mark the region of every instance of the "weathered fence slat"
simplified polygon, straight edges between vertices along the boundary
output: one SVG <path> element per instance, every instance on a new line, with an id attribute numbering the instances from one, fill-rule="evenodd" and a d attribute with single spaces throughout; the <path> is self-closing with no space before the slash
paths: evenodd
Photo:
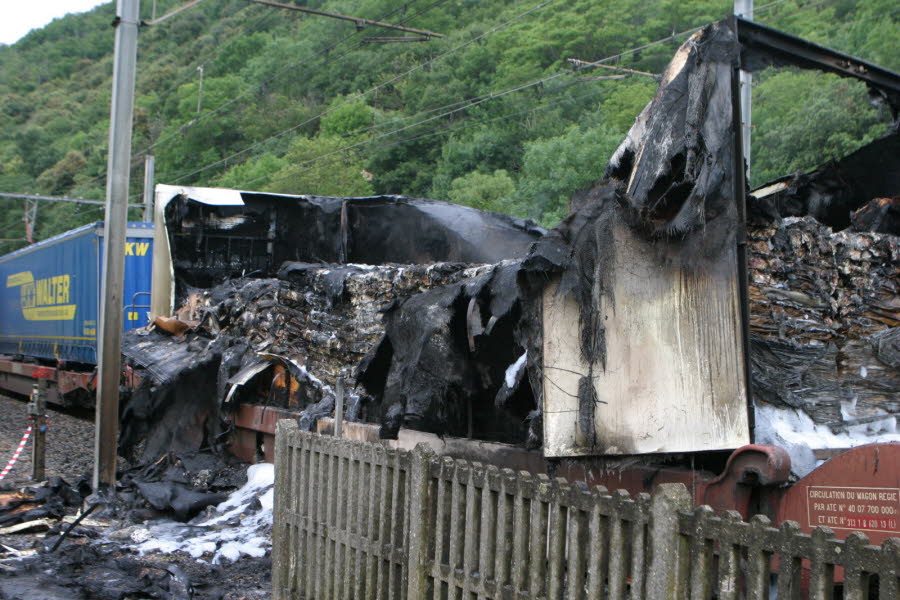
<path id="1" fill-rule="evenodd" d="M 294 444 L 292 449 L 296 454 L 296 471 L 286 474 L 296 483 L 291 492 L 291 501 L 294 507 L 292 515 L 296 517 L 295 524 L 295 542 L 298 552 L 291 552 L 289 577 L 291 590 L 295 592 L 306 588 L 305 569 L 304 564 L 300 562 L 300 556 L 305 555 L 308 541 L 308 524 L 305 518 L 309 509 L 307 493 L 309 486 L 309 449 L 307 440 L 296 435 L 293 431 L 288 442 Z M 276 439 L 286 439 L 286 435 Z"/>
<path id="2" fill-rule="evenodd" d="M 649 494 L 638 494 L 634 499 L 636 510 L 636 519 L 632 521 L 631 538 L 631 564 L 630 568 L 631 578 L 631 600 L 643 600 L 645 596 L 645 572 L 648 566 L 646 562 L 647 558 L 646 530 L 647 526 L 650 501 Z"/>
<path id="3" fill-rule="evenodd" d="M 547 565 L 546 564 L 547 538 L 546 539 L 548 513 L 546 499 L 550 484 L 549 478 L 545 475 L 539 475 L 532 485 L 530 534 L 529 555 L 529 592 L 531 598 L 537 598 L 544 595 Z"/>
<path id="4" fill-rule="evenodd" d="M 530 488 L 533 484 L 530 475 L 525 472 L 519 472 L 518 481 L 514 498 L 513 515 L 513 547 L 511 584 L 514 597 L 524 592 L 526 584 L 526 575 L 529 571 L 527 550 L 530 538 L 530 504 L 526 502 L 523 491 L 526 487 Z"/>
<path id="5" fill-rule="evenodd" d="M 712 508 L 706 506 L 695 507 L 693 514 L 693 529 L 690 547 L 690 563 L 691 567 L 690 582 L 690 600 L 707 600 L 711 597 L 712 543 L 707 523 L 713 514 Z"/>
<path id="6" fill-rule="evenodd" d="M 567 600 L 579 600 L 584 597 L 586 566 L 586 556 L 584 543 L 587 537 L 587 520 L 585 512 L 576 508 L 570 508 L 568 514 L 569 524 L 567 558 Z M 589 494 L 585 486 L 579 485 L 574 487 L 577 494 Z"/>
<path id="7" fill-rule="evenodd" d="M 290 583 L 291 568 L 290 564 L 291 550 L 294 546 L 293 539 L 294 524 L 289 519 L 272 528 L 273 552 L 273 563 L 278 562 L 287 565 L 287 568 L 273 572 L 272 589 L 282 590 L 282 594 L 289 595 L 293 593 Z M 288 475 L 294 472 L 293 460 L 288 460 L 288 465 L 276 472 L 276 485 L 283 489 L 294 484 Z M 279 514 L 292 512 L 292 507 L 284 505 L 290 503 L 291 496 L 277 495 L 274 500 L 273 510 Z M 294 450 L 290 447 L 286 436 L 280 436 L 276 441 L 275 450 L 278 456 L 290 457 Z"/>
<path id="8" fill-rule="evenodd" d="M 514 515 L 515 475 L 511 469 L 502 469 L 499 473 L 499 490 L 497 501 L 496 534 L 493 547 L 494 553 L 494 563 L 493 572 L 496 589 L 495 597 L 501 597 L 505 589 L 511 584 L 510 577 L 510 572 L 513 543 L 512 535 L 515 530 Z"/>
<path id="9" fill-rule="evenodd" d="M 369 470 L 369 493 L 367 501 L 367 533 L 370 551 L 366 556 L 366 565 L 364 597 L 371 598 L 376 595 L 377 576 L 378 564 L 380 560 L 380 553 L 374 550 L 379 542 L 379 516 L 380 480 L 381 466 L 378 460 L 380 448 L 374 448 L 370 457 Z"/>
<path id="10" fill-rule="evenodd" d="M 563 587 L 566 533 L 567 511 L 561 500 L 569 495 L 570 487 L 565 479 L 557 479 L 555 488 L 558 494 L 557 498 L 552 498 L 548 505 L 549 526 L 548 531 L 548 571 L 547 594 L 548 600 L 561 600 Z"/>
<path id="11" fill-rule="evenodd" d="M 608 600 L 624 600 L 626 591 L 627 579 L 626 562 L 625 521 L 619 516 L 623 511 L 625 502 L 628 498 L 628 494 L 623 490 L 617 490 L 612 497 L 612 504 L 609 545 L 608 590 Z"/>
<path id="12" fill-rule="evenodd" d="M 800 534 L 800 528 L 795 522 L 785 522 L 779 529 L 779 546 L 783 551 L 779 557 L 778 592 L 778 600 L 799 600 L 801 592 L 801 561 L 797 542 Z M 783 550 L 794 550 L 787 553 Z"/>
<path id="13" fill-rule="evenodd" d="M 879 598 L 900 598 L 900 563 L 900 539 L 896 538 L 892 538 L 883 542 L 879 558 L 881 563 L 879 571 Z"/>
<path id="14" fill-rule="evenodd" d="M 718 595 L 719 600 L 738 600 L 739 568 L 739 548 L 729 540 L 719 539 L 718 580 L 719 578 Z M 723 517 L 724 521 L 736 525 L 740 524 L 741 518 L 739 514 L 734 511 L 727 511 Z"/>
<path id="15" fill-rule="evenodd" d="M 450 539 L 450 554 L 448 562 L 447 583 L 449 590 L 448 600 L 452 600 L 461 597 L 461 590 L 457 584 L 457 575 L 462 569 L 462 555 L 464 543 L 464 536 L 465 510 L 464 503 L 466 491 L 463 481 L 467 480 L 469 469 L 465 462 L 457 460 L 454 464 L 453 476 L 451 482 L 452 487 L 451 498 L 451 515 L 449 535 Z"/>
<path id="16" fill-rule="evenodd" d="M 376 593 L 373 597 L 377 600 L 387 600 L 388 574 L 388 569 L 386 553 L 390 550 L 388 544 L 389 536 L 389 528 L 391 524 L 389 520 L 389 506 L 391 489 L 390 470 L 388 464 L 390 450 L 381 450 L 380 454 L 381 462 L 379 469 L 379 491 L 378 512 L 379 516 L 378 525 L 378 545 Z"/>
<path id="17" fill-rule="evenodd" d="M 687 587 L 686 577 L 681 568 L 680 557 L 687 555 L 687 543 L 680 533 L 679 522 L 679 513 L 690 508 L 690 498 L 685 486 L 676 484 L 661 484 L 652 498 L 650 508 L 650 535 L 652 542 L 652 553 L 647 575 L 647 600 L 668 600 L 680 597 Z"/>
<path id="18" fill-rule="evenodd" d="M 769 564 L 770 556 L 763 548 L 763 543 L 766 537 L 766 530 L 771 526 L 768 518 L 762 515 L 756 515 L 751 519 L 750 524 L 751 531 L 747 551 L 747 568 L 746 581 L 747 591 L 746 596 L 748 600 L 767 600 L 769 584 L 768 577 L 770 570 Z"/>
<path id="19" fill-rule="evenodd" d="M 299 431 L 295 423 L 281 421 L 276 436 L 276 487 L 273 532 L 273 595 L 276 600 L 311 599 L 553 600 L 591 598 L 618 600 L 769 600 L 771 583 L 777 581 L 778 600 L 831 600 L 836 574 L 842 574 L 844 600 L 867 600 L 876 576 L 879 598 L 900 598 L 900 540 L 887 540 L 881 547 L 871 546 L 863 533 L 852 533 L 842 542 L 824 527 L 805 535 L 796 523 L 786 522 L 776 529 L 762 516 L 745 523 L 734 511 L 716 517 L 708 507 L 689 508 L 687 489 L 677 484 L 659 484 L 652 497 L 598 488 L 588 491 L 585 486 L 435 455 L 424 446 L 408 452 Z"/>
<path id="20" fill-rule="evenodd" d="M 449 531 L 452 508 L 451 499 L 452 480 L 454 465 L 453 460 L 448 457 L 443 457 L 439 465 L 437 481 L 437 496 L 435 505 L 434 550 L 433 566 L 431 573 L 433 580 L 433 600 L 442 600 L 442 590 L 446 590 L 446 583 L 441 580 L 440 573 L 442 565 L 449 564 Z"/>
<path id="21" fill-rule="evenodd" d="M 830 600 L 833 596 L 833 585 L 834 565 L 828 562 L 826 542 L 835 536 L 830 529 L 818 528 L 812 533 L 813 545 L 813 554 L 811 558 L 810 575 L 810 598 L 817 600 Z"/>
<path id="22" fill-rule="evenodd" d="M 399 548 L 401 544 L 399 538 L 403 532 L 402 511 L 400 506 L 401 478 L 399 455 L 394 451 L 389 457 L 390 480 L 391 478 L 389 511 L 391 527 L 388 532 L 387 540 L 391 549 Z M 388 587 L 387 598 L 393 599 L 399 596 L 400 575 L 398 566 L 388 560 L 387 564 L 388 574 Z"/>
<path id="23" fill-rule="evenodd" d="M 595 488 L 593 492 L 589 518 L 589 534 L 588 591 L 587 598 L 604 598 L 604 589 L 607 576 L 608 556 L 608 527 L 609 517 L 602 512 L 601 497 L 606 492 L 606 488 Z"/>
<path id="24" fill-rule="evenodd" d="M 324 588 L 323 578 L 324 574 L 319 561 L 324 555 L 327 538 L 323 534 L 328 531 L 324 524 L 324 514 L 327 505 L 326 501 L 327 495 L 326 490 L 327 478 L 326 474 L 327 458 L 324 446 L 315 453 L 315 468 L 314 473 L 315 481 L 313 488 L 316 498 L 313 506 L 314 520 L 312 524 L 315 547 L 305 557 L 309 564 L 311 579 L 314 578 L 314 587 L 311 591 L 313 598 L 319 599 Z"/>
<path id="25" fill-rule="evenodd" d="M 852 532 L 845 540 L 844 552 L 848 555 L 848 562 L 852 565 L 845 568 L 843 595 L 844 600 L 866 600 L 868 595 L 869 578 L 859 565 L 863 564 L 859 559 L 864 547 L 868 544 L 868 538 L 862 532 Z"/>
<path id="26" fill-rule="evenodd" d="M 463 567 L 462 587 L 464 594 L 463 598 L 469 599 L 469 594 L 474 588 L 472 580 L 473 575 L 477 576 L 479 524 L 481 490 L 478 484 L 483 480 L 483 468 L 481 464 L 476 462 L 469 471 L 469 476 L 465 483 L 466 488 L 465 503 Z"/>
<path id="27" fill-rule="evenodd" d="M 354 561 L 355 569 L 352 597 L 356 599 L 362 599 L 366 576 L 367 556 L 363 546 L 369 538 L 367 513 L 370 477 L 369 472 L 370 465 L 361 454 L 357 454 L 358 462 L 355 494 L 357 521 L 356 535 L 360 542 L 355 551 Z"/>

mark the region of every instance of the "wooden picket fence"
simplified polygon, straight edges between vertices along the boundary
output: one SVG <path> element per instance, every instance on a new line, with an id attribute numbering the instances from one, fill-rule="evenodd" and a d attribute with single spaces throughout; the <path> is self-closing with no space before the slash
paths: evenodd
<path id="1" fill-rule="evenodd" d="M 774 529 L 763 516 L 744 523 L 736 512 L 717 516 L 706 506 L 691 510 L 689 494 L 681 484 L 663 484 L 650 496 L 595 488 L 435 455 L 424 446 L 408 451 L 303 432 L 291 421 L 282 420 L 277 428 L 275 519 L 273 530 L 273 591 L 275 599 L 485 599 L 552 600 L 592 598 L 643 600 L 682 599 L 756 600 L 809 598 L 832 599 L 836 567 L 844 569 L 844 600 L 866 600 L 873 588 L 881 599 L 899 599 L 900 540 L 889 540 L 880 547 L 869 545 L 865 535 L 857 532 L 840 542 L 826 527 L 804 535 L 793 522 Z"/>

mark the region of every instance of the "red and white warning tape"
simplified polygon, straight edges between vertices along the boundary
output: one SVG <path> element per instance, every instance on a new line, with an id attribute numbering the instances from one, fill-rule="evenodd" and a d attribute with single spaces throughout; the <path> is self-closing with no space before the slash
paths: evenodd
<path id="1" fill-rule="evenodd" d="M 24 434 L 22 439 L 12 457 L 6 466 L 0 474 L 0 480 L 4 479 L 6 475 L 10 472 L 17 461 L 25 446 L 30 436 L 33 427 L 29 425 Z"/>

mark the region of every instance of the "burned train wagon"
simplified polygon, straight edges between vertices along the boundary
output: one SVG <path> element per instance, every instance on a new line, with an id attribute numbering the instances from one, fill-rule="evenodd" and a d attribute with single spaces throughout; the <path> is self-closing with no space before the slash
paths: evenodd
<path id="1" fill-rule="evenodd" d="M 573 200 L 571 214 L 539 241 L 524 259 L 497 268 L 489 277 L 427 291 L 386 313 L 386 338 L 361 366 L 359 380 L 386 407 L 377 432 L 403 446 L 427 440 L 448 453 L 641 493 L 662 482 L 685 482 L 698 503 L 800 522 L 805 529 L 827 524 L 843 537 L 852 530 L 865 530 L 875 542 L 899 534 L 900 439 L 895 430 L 900 403 L 900 240 L 895 217 L 900 185 L 899 74 L 756 24 L 737 19 L 709 26 L 684 43 L 663 75 L 659 89 L 611 160 L 606 178 Z M 896 120 L 881 139 L 809 173 L 792 175 L 751 193 L 747 186 L 738 97 L 739 69 L 754 70 L 773 64 L 814 68 L 862 80 Z M 502 408 L 524 417 L 518 449 L 485 442 L 502 438 L 468 423 Z M 854 489 L 864 496 L 877 487 L 892 492 L 860 509 L 873 516 L 865 520 L 816 500 L 835 487 Z M 447 335 L 436 337 L 442 323 L 456 323 Z M 513 348 L 501 356 L 495 348 Z"/>
<path id="2" fill-rule="evenodd" d="M 843 535 L 860 528 L 877 541 L 898 533 L 897 504 L 864 504 L 880 517 L 862 522 L 816 501 L 822 488 L 900 489 L 900 446 L 896 432 L 900 369 L 900 246 L 895 215 L 900 159 L 897 124 L 881 139 L 818 170 L 780 180 L 751 194 L 747 187 L 738 96 L 738 71 L 792 63 L 862 80 L 898 116 L 900 75 L 738 18 L 704 28 L 682 46 L 662 78 L 660 88 L 610 162 L 606 178 L 572 200 L 572 213 L 546 235 L 527 223 L 441 203 L 394 197 L 339 199 L 186 188 L 159 188 L 157 249 L 173 270 L 153 292 L 157 316 L 157 330 L 130 334 L 124 352 L 135 368 L 149 374 L 125 405 L 122 443 L 151 457 L 169 447 L 224 443 L 246 459 L 271 455 L 275 421 L 296 418 L 305 429 L 329 430 L 337 406 L 343 410 L 343 434 L 406 447 L 424 441 L 449 454 L 640 492 L 664 482 L 685 482 L 698 503 L 801 522 L 804 528 L 827 524 Z"/>
<path id="3" fill-rule="evenodd" d="M 270 456 L 275 420 L 289 411 L 309 422 L 332 412 L 339 378 L 347 380 L 348 417 L 377 421 L 383 416 L 380 404 L 356 388 L 353 367 L 371 351 L 384 333 L 383 315 L 394 303 L 436 286 L 455 283 L 494 271 L 496 264 L 523 256 L 545 231 L 528 221 L 442 202 L 398 196 L 346 198 L 276 194 L 159 185 L 156 189 L 156 265 L 153 283 L 153 326 L 125 337 L 122 351 L 135 375 L 130 381 L 134 390 L 123 403 L 121 445 L 145 458 L 171 448 L 190 448 L 227 442 L 236 454 L 251 461 L 259 452 Z"/>

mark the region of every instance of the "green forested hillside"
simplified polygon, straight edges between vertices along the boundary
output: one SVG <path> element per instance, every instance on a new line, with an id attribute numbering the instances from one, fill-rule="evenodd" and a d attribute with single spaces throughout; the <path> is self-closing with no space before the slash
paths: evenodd
<path id="1" fill-rule="evenodd" d="M 208 0 L 158 25 L 142 28 L 139 49 L 132 188 L 137 202 L 142 174 L 140 153 L 148 149 L 157 157 L 157 182 L 334 195 L 399 193 L 436 198 L 527 217 L 552 225 L 565 212 L 568 196 L 602 174 L 606 160 L 655 89 L 655 80 L 638 74 L 610 80 L 618 72 L 599 68 L 573 72 L 567 58 L 598 60 L 669 37 L 667 41 L 625 55 L 609 63 L 658 74 L 684 36 L 671 36 L 727 15 L 732 0 L 311 0 L 304 5 L 447 34 L 444 39 L 406 43 L 366 43 L 366 38 L 410 34 L 367 27 L 234 0 Z M 112 58 L 114 9 L 112 2 L 89 13 L 65 17 L 7 47 L 0 45 L 0 190 L 103 199 Z M 757 183 L 840 156 L 885 131 L 889 118 L 886 110 L 869 105 L 863 85 L 818 73 L 768 70 L 754 79 L 753 181 Z M 892 68 L 900 70 L 900 12 L 892 0 L 783 0 L 757 4 L 757 20 Z M 41 203 L 36 236 L 42 238 L 102 217 L 102 208 Z M 23 236 L 22 201 L 0 199 L 0 221 L 5 239 Z M 176 7 L 183 0 L 157 0 L 157 15 Z M 144 1 L 141 14 L 149 21 L 152 2 Z M 8 241 L 0 246 L 3 253 L 22 244 Z"/>

